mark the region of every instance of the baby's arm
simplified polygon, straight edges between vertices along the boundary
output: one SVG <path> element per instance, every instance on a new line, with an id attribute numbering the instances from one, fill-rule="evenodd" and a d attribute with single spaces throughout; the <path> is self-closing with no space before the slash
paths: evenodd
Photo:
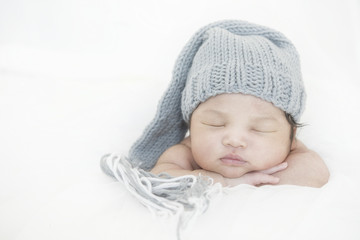
<path id="1" fill-rule="evenodd" d="M 224 186 L 235 186 L 241 184 L 259 185 L 264 184 L 275 184 L 279 182 L 279 178 L 271 175 L 272 174 L 282 170 L 287 167 L 287 163 L 283 163 L 266 170 L 257 172 L 253 172 L 247 173 L 242 176 L 238 178 L 224 178 L 221 174 L 214 172 L 209 171 L 199 168 L 195 162 L 191 151 L 190 140 L 189 138 L 185 138 L 181 143 L 173 146 L 166 150 L 160 157 L 158 161 L 154 167 L 151 171 L 152 173 L 157 174 L 165 172 L 174 177 L 178 176 L 191 175 L 199 176 L 200 175 L 209 177 L 213 179 L 215 183 L 220 183 Z"/>
<path id="2" fill-rule="evenodd" d="M 280 178 L 279 184 L 287 184 L 307 186 L 314 187 L 320 187 L 327 183 L 329 178 L 329 172 L 327 167 L 322 159 L 318 154 L 313 151 L 309 149 L 300 141 L 296 139 L 296 146 L 290 153 L 286 160 L 288 164 L 288 168 L 284 171 L 280 171 L 272 175 Z"/>
<path id="3" fill-rule="evenodd" d="M 188 175 L 193 175 L 197 176 L 201 175 L 210 177 L 214 179 L 214 182 L 218 182 L 222 184 L 222 185 L 226 185 L 225 181 L 222 175 L 214 172 L 206 171 L 208 170 L 198 169 L 194 170 L 195 166 L 195 162 L 194 162 L 191 150 L 187 144 L 187 138 L 179 144 L 173 146 L 168 149 L 162 154 L 154 167 L 151 171 L 152 173 L 157 174 L 165 172 L 174 177 Z"/>

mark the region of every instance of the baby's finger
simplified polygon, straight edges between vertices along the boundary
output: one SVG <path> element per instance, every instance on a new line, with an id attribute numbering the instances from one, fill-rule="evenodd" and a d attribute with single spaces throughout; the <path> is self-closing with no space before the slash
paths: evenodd
<path id="1" fill-rule="evenodd" d="M 288 164 L 287 162 L 284 162 L 280 164 L 268 169 L 261 171 L 259 172 L 267 174 L 272 174 L 278 172 L 287 168 Z"/>
<path id="2" fill-rule="evenodd" d="M 257 186 L 257 185 L 268 184 L 275 184 L 279 183 L 280 179 L 277 177 L 273 177 L 275 176 L 259 173 L 257 173 L 255 178 L 253 178 L 251 183 L 250 184 Z"/>
<path id="3" fill-rule="evenodd" d="M 279 183 L 280 179 L 280 178 L 270 175 L 259 172 L 251 172 L 253 173 L 248 173 L 244 175 L 239 178 L 225 178 L 226 184 L 227 187 L 236 186 L 240 184 L 247 184 L 255 186 L 266 184 L 275 184 Z"/>

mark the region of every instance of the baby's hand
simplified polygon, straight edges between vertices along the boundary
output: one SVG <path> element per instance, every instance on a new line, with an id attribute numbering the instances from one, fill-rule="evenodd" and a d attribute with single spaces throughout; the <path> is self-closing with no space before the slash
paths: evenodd
<path id="1" fill-rule="evenodd" d="M 259 171 L 259 172 L 270 175 L 283 170 L 287 168 L 288 164 L 287 162 L 283 162 L 275 166 L 265 170 Z"/>
<path id="2" fill-rule="evenodd" d="M 248 184 L 256 186 L 264 184 L 276 184 L 281 180 L 279 179 L 280 178 L 270 175 L 283 170 L 288 166 L 287 162 L 284 162 L 280 164 L 268 169 L 260 171 L 251 172 L 247 173 L 242 176 L 238 178 L 226 178 L 224 179 L 225 185 L 230 187 L 235 186 L 241 184 Z"/>

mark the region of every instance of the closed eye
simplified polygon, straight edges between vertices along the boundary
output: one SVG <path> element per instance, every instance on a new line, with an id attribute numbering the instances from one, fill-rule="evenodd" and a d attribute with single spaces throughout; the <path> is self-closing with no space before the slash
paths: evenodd
<path id="1" fill-rule="evenodd" d="M 263 129 L 251 129 L 255 132 L 262 133 L 272 133 L 277 132 L 277 130 Z"/>
<path id="2" fill-rule="evenodd" d="M 207 126 L 219 128 L 220 127 L 224 127 L 225 125 L 221 123 L 215 123 L 201 122 L 203 124 Z"/>

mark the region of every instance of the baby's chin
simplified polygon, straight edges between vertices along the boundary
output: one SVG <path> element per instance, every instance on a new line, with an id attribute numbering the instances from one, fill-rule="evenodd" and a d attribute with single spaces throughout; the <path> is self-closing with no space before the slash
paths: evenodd
<path id="1" fill-rule="evenodd" d="M 228 178 L 239 178 L 245 174 L 249 172 L 248 170 L 240 167 L 230 167 L 232 168 L 227 168 L 219 170 L 218 173 L 222 175 L 223 177 Z"/>

